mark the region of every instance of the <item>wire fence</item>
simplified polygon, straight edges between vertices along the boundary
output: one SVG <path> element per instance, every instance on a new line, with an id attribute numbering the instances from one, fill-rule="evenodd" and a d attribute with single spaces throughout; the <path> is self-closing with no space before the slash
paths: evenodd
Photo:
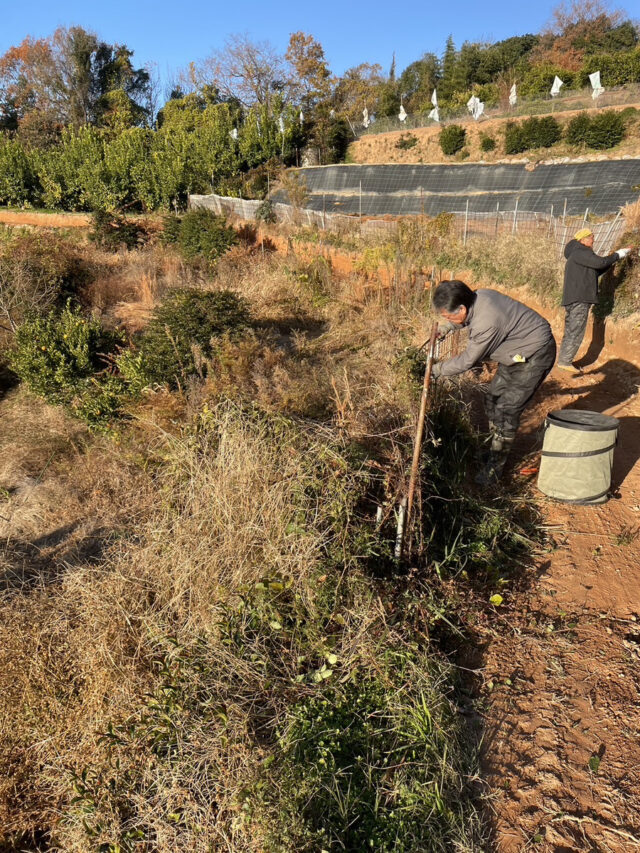
<path id="1" fill-rule="evenodd" d="M 452 213 L 451 235 L 465 245 L 472 239 L 482 238 L 490 240 L 506 235 L 521 236 L 535 236 L 553 241 L 560 255 L 575 232 L 588 225 L 594 234 L 594 250 L 601 255 L 610 253 L 626 229 L 626 223 L 620 212 L 609 220 L 595 223 L 589 222 L 588 207 L 582 216 L 556 215 L 552 207 L 548 213 L 533 213 L 529 211 L 519 211 L 517 202 L 512 210 L 501 210 L 499 204 L 493 213 L 471 212 L 468 202 L 464 213 Z M 397 230 L 401 220 L 388 218 L 378 219 L 296 207 L 282 203 L 273 203 L 272 208 L 277 222 L 348 235 L 358 234 L 364 241 L 390 239 Z M 206 208 L 218 214 L 233 215 L 248 221 L 255 220 L 261 201 L 211 195 L 191 195 L 190 206 L 196 208 Z"/>
<path id="2" fill-rule="evenodd" d="M 594 102 L 591 88 L 563 91 L 556 98 L 523 99 L 513 107 L 498 105 L 486 108 L 485 112 L 479 121 L 480 126 L 485 120 L 507 118 L 521 118 L 536 115 L 554 114 L 570 111 L 598 108 L 603 109 L 640 103 L 640 84 L 629 84 L 624 86 L 610 88 Z M 365 129 L 360 123 L 351 126 L 356 138 L 390 132 L 411 130 L 437 125 L 428 115 L 432 105 L 426 111 L 408 115 L 403 122 L 396 116 L 387 116 L 378 118 Z M 474 124 L 474 120 L 465 106 L 446 115 L 440 124 L 445 125 L 450 122 Z"/>

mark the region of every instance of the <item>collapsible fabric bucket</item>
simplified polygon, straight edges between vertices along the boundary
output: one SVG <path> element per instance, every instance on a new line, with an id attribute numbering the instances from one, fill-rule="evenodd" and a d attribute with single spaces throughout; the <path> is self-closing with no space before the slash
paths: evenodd
<path id="1" fill-rule="evenodd" d="M 537 485 L 540 491 L 557 500 L 579 504 L 598 504 L 606 502 L 609 496 L 614 451 L 617 440 L 619 421 L 615 418 L 599 413 L 582 410 L 562 410 L 549 413 L 546 419 L 542 454 Z"/>

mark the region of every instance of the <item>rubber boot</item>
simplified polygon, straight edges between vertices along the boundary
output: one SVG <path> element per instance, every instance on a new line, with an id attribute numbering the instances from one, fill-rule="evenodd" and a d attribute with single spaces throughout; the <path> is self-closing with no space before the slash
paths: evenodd
<path id="1" fill-rule="evenodd" d="M 514 436 L 506 436 L 495 433 L 492 438 L 487 460 L 483 467 L 478 473 L 475 479 L 476 484 L 483 486 L 495 485 L 500 479 L 504 470 L 505 465 L 513 444 Z"/>

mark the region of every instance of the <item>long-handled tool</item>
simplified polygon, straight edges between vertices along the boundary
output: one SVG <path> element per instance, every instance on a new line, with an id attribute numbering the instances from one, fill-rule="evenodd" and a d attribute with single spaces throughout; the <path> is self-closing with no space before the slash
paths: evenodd
<path id="1" fill-rule="evenodd" d="M 411 531 L 412 514 L 416 485 L 418 477 L 420 459 L 429 394 L 436 341 L 438 333 L 438 323 L 434 322 L 430 335 L 418 419 L 414 444 L 413 457 L 406 503 L 402 502 L 399 513 L 395 552 L 396 559 L 401 559 L 405 548 L 406 533 Z"/>

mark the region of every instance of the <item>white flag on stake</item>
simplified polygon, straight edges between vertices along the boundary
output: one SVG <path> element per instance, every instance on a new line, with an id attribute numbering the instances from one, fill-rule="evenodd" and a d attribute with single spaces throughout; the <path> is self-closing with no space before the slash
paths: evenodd
<path id="1" fill-rule="evenodd" d="M 302 111 L 303 110 L 300 110 L 299 117 L 300 125 L 302 126 L 304 122 L 304 115 Z"/>
<path id="2" fill-rule="evenodd" d="M 589 75 L 589 79 L 591 83 L 593 89 L 592 93 L 592 97 L 595 101 L 602 94 L 604 93 L 605 89 L 602 87 L 600 77 L 600 70 Z"/>
<path id="3" fill-rule="evenodd" d="M 515 106 L 517 102 L 517 95 L 516 84 L 514 83 L 511 88 L 509 96 L 509 102 L 510 106 Z"/>
<path id="4" fill-rule="evenodd" d="M 369 124 L 370 126 L 370 121 L 367 107 L 366 106 L 363 110 L 363 119 L 362 123 L 364 128 L 368 128 Z"/>
<path id="5" fill-rule="evenodd" d="M 403 105 L 401 104 L 399 112 L 398 117 L 401 122 L 405 121 L 407 117 L 407 113 L 406 112 Z"/>
<path id="6" fill-rule="evenodd" d="M 437 91 L 435 88 L 432 93 L 431 102 L 434 108 L 433 108 L 428 115 L 428 118 L 433 120 L 438 123 L 440 122 L 439 115 L 437 96 Z"/>
<path id="7" fill-rule="evenodd" d="M 561 88 L 564 84 L 562 80 L 556 75 L 554 79 L 552 87 L 550 93 L 552 97 L 556 97 L 559 93 Z"/>
<path id="8" fill-rule="evenodd" d="M 238 138 L 238 132 L 237 128 L 234 127 L 230 132 L 230 135 L 233 140 L 237 140 Z"/>
<path id="9" fill-rule="evenodd" d="M 281 134 L 284 134 L 285 130 L 285 125 L 283 116 L 282 113 L 279 117 L 278 122 L 278 127 Z"/>
<path id="10" fill-rule="evenodd" d="M 476 122 L 482 114 L 484 110 L 484 102 L 480 101 L 480 99 L 475 96 L 472 96 L 467 103 L 467 107 Z"/>

